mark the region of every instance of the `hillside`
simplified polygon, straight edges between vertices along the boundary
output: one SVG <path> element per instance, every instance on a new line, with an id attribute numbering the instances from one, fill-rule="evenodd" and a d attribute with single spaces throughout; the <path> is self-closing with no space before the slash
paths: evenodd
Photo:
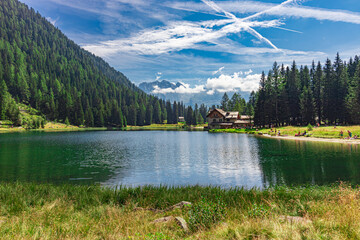
<path id="1" fill-rule="evenodd" d="M 0 83 L 2 87 L 0 94 L 0 120 L 12 119 L 16 123 L 19 119 L 18 111 L 13 107 L 18 103 L 28 105 L 40 111 L 49 120 L 64 121 L 68 119 L 70 123 L 75 125 L 98 126 L 123 126 L 127 124 L 134 125 L 141 125 L 155 123 L 160 123 L 172 114 L 172 110 L 166 114 L 165 102 L 154 97 L 146 94 L 129 81 L 124 75 L 108 65 L 105 61 L 86 51 L 69 39 L 59 30 L 33 9 L 29 9 L 26 5 L 16 0 L 1 0 L 0 5 Z"/>

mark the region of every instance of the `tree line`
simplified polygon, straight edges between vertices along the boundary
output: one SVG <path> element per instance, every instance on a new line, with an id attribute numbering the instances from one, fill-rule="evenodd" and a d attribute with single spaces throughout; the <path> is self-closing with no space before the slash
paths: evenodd
<path id="1" fill-rule="evenodd" d="M 263 72 L 261 77 L 259 90 L 255 93 L 255 100 L 253 104 L 255 112 L 254 117 L 255 125 L 263 127 L 268 126 L 300 125 L 317 124 L 360 124 L 360 70 L 359 57 L 352 58 L 347 62 L 342 60 L 337 53 L 334 63 L 328 58 L 323 66 L 320 62 L 316 63 L 313 61 L 310 67 L 306 66 L 297 66 L 295 61 L 289 66 L 279 65 L 275 62 L 272 68 L 267 75 Z"/>

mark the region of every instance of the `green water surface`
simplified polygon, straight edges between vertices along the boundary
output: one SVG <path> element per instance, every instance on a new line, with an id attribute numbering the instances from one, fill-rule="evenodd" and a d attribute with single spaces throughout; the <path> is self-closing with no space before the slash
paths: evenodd
<path id="1" fill-rule="evenodd" d="M 57 183 L 91 184 L 96 183 L 113 186 L 118 185 L 136 186 L 149 184 L 158 185 L 162 184 L 171 185 L 218 185 L 226 187 L 242 186 L 247 187 L 261 187 L 278 184 L 292 185 L 313 184 L 327 184 L 339 181 L 346 181 L 356 184 L 360 184 L 360 147 L 356 145 L 316 142 L 306 142 L 261 138 L 249 135 L 240 134 L 176 131 L 98 131 L 96 132 L 72 132 L 56 133 L 36 132 L 0 134 L 0 181 L 44 182 Z"/>

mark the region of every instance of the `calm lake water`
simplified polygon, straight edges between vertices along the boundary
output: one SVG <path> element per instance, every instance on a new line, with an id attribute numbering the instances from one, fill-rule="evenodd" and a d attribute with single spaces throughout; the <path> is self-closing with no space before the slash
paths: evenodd
<path id="1" fill-rule="evenodd" d="M 136 186 L 149 184 L 158 185 L 219 185 L 224 187 L 243 186 L 248 188 L 253 187 L 261 187 L 277 184 L 295 185 L 300 184 L 326 184 L 335 182 L 340 180 L 360 184 L 360 147 L 342 144 L 290 141 L 264 138 L 241 134 L 175 131 L 102 131 L 100 132 L 77 132 L 51 133 L 39 132 L 0 134 L 0 181 L 13 181 L 88 184 L 98 183 L 111 186 L 120 185 Z"/>

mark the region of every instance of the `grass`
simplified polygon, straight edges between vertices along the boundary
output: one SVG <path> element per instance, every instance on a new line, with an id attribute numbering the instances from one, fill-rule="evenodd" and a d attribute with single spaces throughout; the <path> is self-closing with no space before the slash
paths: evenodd
<path id="1" fill-rule="evenodd" d="M 309 136 L 317 138 L 341 138 L 340 131 L 343 131 L 343 136 L 344 138 L 348 137 L 348 130 L 352 132 L 352 136 L 356 135 L 360 136 L 360 125 L 356 125 L 352 126 L 343 126 L 313 127 L 311 131 L 308 130 L 308 127 L 296 127 L 290 126 L 274 128 L 272 133 L 270 128 L 261 129 L 255 130 L 257 129 L 214 129 L 209 132 L 222 132 L 239 133 L 266 134 L 275 135 L 275 128 L 277 133 L 280 129 L 281 135 L 295 136 L 298 132 L 302 133 L 305 131 L 310 134 Z"/>
<path id="2" fill-rule="evenodd" d="M 24 132 L 27 131 L 43 131 L 47 132 L 62 131 L 78 131 L 99 130 L 107 130 L 107 128 L 103 127 L 94 128 L 80 127 L 71 125 L 67 125 L 63 123 L 51 122 L 47 122 L 44 126 L 44 128 L 32 129 L 27 129 L 22 126 L 18 127 L 16 126 L 12 126 L 11 122 L 9 121 L 0 121 L 0 133 Z"/>
<path id="3" fill-rule="evenodd" d="M 262 191 L 256 189 L 246 190 L 241 188 L 227 189 L 216 187 L 206 187 L 194 186 L 184 187 L 148 186 L 140 188 L 129 188 L 121 187 L 115 190 L 98 186 L 83 186 L 13 183 L 1 183 L 0 188 L 0 236 L 4 239 L 270 239 L 360 239 L 360 196 L 359 188 L 351 187 L 345 184 L 330 186 L 284 187 L 269 188 Z M 175 222 L 153 224 L 152 220 L 169 215 L 183 217 L 188 223 L 195 222 L 196 224 L 189 233 L 185 233 Z M 152 211 L 134 211 L 137 207 L 163 209 L 181 201 L 191 201 L 194 206 L 163 213 L 156 213 Z M 296 216 L 307 221 L 289 221 L 285 216 Z M 208 218 L 216 213 L 216 218 Z M 200 227 L 205 223 L 207 227 Z"/>
<path id="4" fill-rule="evenodd" d="M 179 122 L 178 124 L 154 124 L 142 126 L 128 126 L 125 128 L 123 129 L 128 130 L 177 130 L 182 129 L 187 130 L 195 128 L 199 128 L 203 129 L 207 124 L 200 124 L 189 127 L 183 122 Z"/>

